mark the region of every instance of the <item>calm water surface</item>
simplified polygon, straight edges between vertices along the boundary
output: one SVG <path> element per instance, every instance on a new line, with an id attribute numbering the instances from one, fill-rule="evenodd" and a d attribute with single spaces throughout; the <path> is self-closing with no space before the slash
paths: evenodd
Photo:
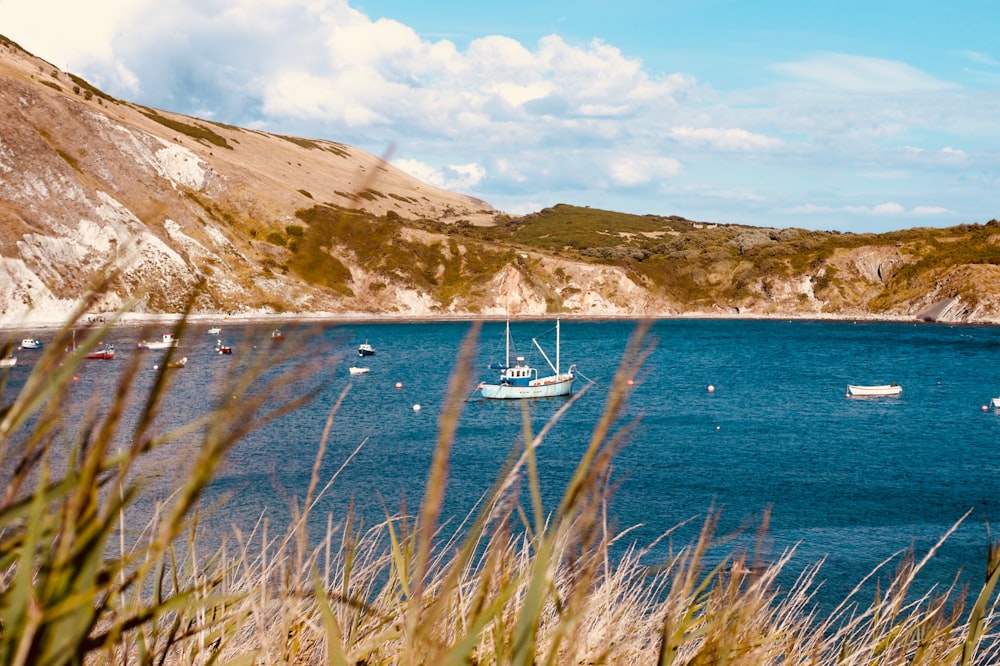
<path id="1" fill-rule="evenodd" d="M 611 507 L 617 528 L 641 525 L 630 537 L 643 546 L 688 518 L 696 519 L 673 535 L 673 548 L 692 540 L 710 507 L 721 510 L 720 533 L 756 525 L 770 507 L 769 549 L 773 558 L 795 545 L 797 549 L 786 583 L 806 565 L 823 559 L 821 603 L 837 602 L 882 560 L 913 545 L 919 557 L 970 509 L 973 513 L 935 556 L 922 584 L 949 584 L 956 576 L 975 587 L 984 576 L 988 524 L 1000 516 L 1000 464 L 994 450 L 1000 443 L 1000 414 L 980 408 L 1000 393 L 999 328 L 890 323 L 669 320 L 654 323 L 648 340 L 655 345 L 630 398 L 625 421 L 639 420 L 614 466 L 616 489 Z M 361 442 L 365 444 L 318 505 L 316 529 L 324 529 L 328 512 L 338 518 L 351 500 L 370 525 L 402 505 L 418 506 L 437 435 L 437 422 L 459 346 L 473 326 L 467 322 L 353 325 L 327 327 L 307 342 L 286 326 L 282 352 L 299 351 L 324 365 L 317 379 L 271 396 L 276 405 L 317 384 L 320 394 L 312 406 L 262 426 L 233 450 L 207 501 L 226 503 L 209 518 L 221 532 L 235 525 L 246 532 L 262 514 L 281 526 L 293 498 L 303 498 L 330 408 L 349 384 L 349 391 L 334 418 L 322 479 L 330 478 Z M 554 508 L 604 406 L 609 385 L 636 324 L 628 321 L 562 322 L 562 366 L 571 362 L 594 384 L 554 427 L 538 454 L 547 507 Z M 480 401 L 473 389 L 502 348 L 503 323 L 486 322 L 479 337 L 477 373 L 461 393 L 468 397 L 454 444 L 445 514 L 462 517 L 488 488 L 520 437 L 522 414 L 518 401 Z M 275 353 L 267 329 L 230 326 L 222 334 L 234 347 L 233 357 L 213 355 L 214 338 L 198 327 L 185 333 L 178 352 L 190 358 L 166 402 L 164 427 L 206 412 L 219 398 L 224 379 L 253 358 Z M 82 369 L 75 391 L 81 405 L 113 399 L 114 379 L 132 354 L 145 354 L 149 380 L 162 353 L 135 350 L 136 329 L 120 328 L 108 335 L 120 352 L 114 362 L 91 361 Z M 539 366 L 545 362 L 530 350 L 531 336 L 553 351 L 553 322 L 527 321 L 512 324 L 519 352 Z M 873 384 L 895 381 L 904 387 L 901 398 L 857 400 L 844 397 L 847 383 Z M 566 400 L 556 398 L 528 402 L 536 431 Z M 9 396 L 30 372 L 34 352 L 22 351 L 7 380 Z M 166 480 L 191 457 L 180 444 L 160 454 Z M 359 359 L 355 348 L 367 339 L 379 350 L 375 357 Z M 349 365 L 369 365 L 370 374 L 350 377 Z M 666 554 L 668 543 L 651 553 L 650 564 Z"/>

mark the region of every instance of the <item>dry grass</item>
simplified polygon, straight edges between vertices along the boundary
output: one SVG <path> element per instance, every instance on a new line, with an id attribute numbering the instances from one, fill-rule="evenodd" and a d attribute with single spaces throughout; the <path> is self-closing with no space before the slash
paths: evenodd
<path id="1" fill-rule="evenodd" d="M 288 525 L 275 527 L 262 520 L 250 534 L 235 533 L 229 546 L 203 553 L 197 533 L 197 504 L 225 454 L 252 426 L 305 404 L 311 396 L 274 408 L 258 388 L 264 366 L 233 379 L 225 394 L 246 396 L 220 405 L 207 419 L 158 436 L 152 427 L 161 399 L 170 388 L 168 373 L 162 373 L 144 397 L 127 451 L 112 450 L 137 367 L 126 369 L 116 404 L 104 418 L 72 428 L 58 421 L 69 380 L 86 346 L 97 342 L 99 329 L 73 357 L 57 353 L 72 329 L 68 326 L 0 417 L 5 492 L 0 507 L 0 660 L 7 664 L 766 664 L 996 664 L 994 587 L 1000 570 L 992 550 L 988 579 L 969 609 L 953 589 L 915 598 L 909 586 L 926 560 L 904 559 L 888 587 L 866 601 L 853 594 L 829 617 L 816 617 L 811 597 L 816 590 L 819 563 L 803 571 L 791 590 L 779 590 L 776 581 L 793 553 L 764 564 L 739 551 L 715 563 L 706 554 L 719 543 L 712 513 L 697 539 L 654 570 L 645 563 L 646 550 L 632 548 L 613 558 L 614 543 L 625 535 L 608 533 L 607 498 L 611 465 L 631 426 L 619 423 L 629 386 L 648 353 L 641 329 L 633 338 L 614 381 L 604 413 L 557 507 L 544 507 L 534 453 L 552 423 L 535 433 L 526 414 L 522 442 L 472 515 L 458 529 L 444 534 L 440 520 L 450 448 L 468 387 L 478 329 L 464 342 L 443 415 L 425 496 L 417 513 L 392 515 L 370 528 L 357 524 L 351 514 L 314 516 L 316 503 L 338 480 L 318 477 L 327 442 L 324 434 L 306 495 Z M 190 433 L 204 433 L 190 473 L 136 539 L 126 545 L 120 516 L 142 491 L 130 474 L 150 452 Z M 74 455 L 62 471 L 53 466 L 54 449 L 71 433 Z M 312 376 L 306 368 L 271 379 L 274 388 Z M 325 538 L 310 543 L 306 525 L 325 521 Z M 574 407 L 574 396 L 552 420 Z"/>

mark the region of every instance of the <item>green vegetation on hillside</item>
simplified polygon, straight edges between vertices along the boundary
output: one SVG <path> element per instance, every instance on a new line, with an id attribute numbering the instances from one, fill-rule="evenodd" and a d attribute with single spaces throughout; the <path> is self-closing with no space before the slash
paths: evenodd
<path id="1" fill-rule="evenodd" d="M 1000 224 L 996 221 L 945 228 L 919 228 L 882 234 L 857 234 L 796 229 L 775 229 L 693 222 L 680 217 L 641 216 L 563 205 L 558 205 L 521 218 L 507 220 L 494 227 L 462 226 L 458 232 L 465 237 L 582 260 L 623 267 L 641 281 L 682 304 L 694 306 L 734 302 L 749 295 L 750 286 L 795 276 L 810 276 L 820 290 L 835 286 L 845 278 L 828 262 L 839 252 L 874 246 L 896 247 L 906 260 L 885 288 L 887 293 L 930 287 L 941 273 L 957 266 L 1000 263 Z M 872 307 L 886 308 L 884 301 L 876 301 Z"/>
<path id="2" fill-rule="evenodd" d="M 219 147 L 232 150 L 233 148 L 226 139 L 209 128 L 202 124 L 190 124 L 166 117 L 151 109 L 142 109 L 141 111 L 146 117 L 159 123 L 173 130 L 197 140 L 206 142 Z"/>
<path id="3" fill-rule="evenodd" d="M 350 274 L 337 257 L 349 258 L 361 268 L 378 278 L 429 294 L 445 305 L 480 288 L 514 257 L 512 250 L 475 242 L 462 245 L 442 234 L 426 233 L 415 225 L 407 226 L 398 215 L 375 216 L 365 212 L 349 210 L 331 205 L 324 205 L 298 211 L 297 216 L 306 225 L 301 242 L 294 245 L 294 256 L 289 268 L 309 283 L 333 285 L 343 294 L 350 290 Z"/>
<path id="4" fill-rule="evenodd" d="M 560 205 L 520 218 L 500 218 L 495 226 L 486 226 L 426 220 L 406 220 L 391 212 L 382 217 L 326 204 L 297 212 L 306 229 L 301 240 L 274 232 L 268 240 L 290 248 L 296 254 L 290 268 L 307 281 L 351 294 L 349 271 L 344 264 L 350 262 L 390 283 L 418 289 L 446 305 L 456 298 L 482 292 L 500 269 L 511 263 L 531 281 L 535 265 L 515 260 L 519 251 L 617 267 L 658 296 L 689 308 L 736 305 L 748 299 L 767 298 L 776 282 L 808 278 L 817 297 L 848 301 L 859 294 L 869 300 L 850 304 L 881 313 L 934 287 L 944 274 L 962 265 L 1000 265 L 1000 223 L 994 221 L 942 229 L 920 228 L 877 235 L 753 227 L 694 222 L 680 217 L 642 216 Z M 874 248 L 896 257 L 866 292 L 859 292 L 857 269 L 837 264 L 838 255 Z M 969 284 L 955 284 L 954 293 L 975 299 Z M 391 196 L 369 188 L 358 196 L 370 200 Z"/>

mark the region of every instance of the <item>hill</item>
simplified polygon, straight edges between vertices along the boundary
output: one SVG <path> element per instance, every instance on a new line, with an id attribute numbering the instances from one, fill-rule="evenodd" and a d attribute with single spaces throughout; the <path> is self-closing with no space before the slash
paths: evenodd
<path id="1" fill-rule="evenodd" d="M 690 221 L 679 216 L 640 216 L 562 205 L 517 218 L 501 214 L 484 201 L 424 184 L 368 152 L 336 142 L 270 134 L 171 113 L 112 98 L 74 74 L 65 73 L 0 36 L 0 246 L 0 326 L 57 320 L 68 314 L 103 275 L 111 275 L 93 312 L 126 308 L 138 313 L 177 313 L 197 288 L 196 314 L 246 314 L 411 316 L 540 315 L 558 313 L 594 316 L 670 316 L 683 315 L 919 318 L 967 323 L 1000 323 L 1000 225 L 996 222 L 872 235 L 760 228 Z"/>

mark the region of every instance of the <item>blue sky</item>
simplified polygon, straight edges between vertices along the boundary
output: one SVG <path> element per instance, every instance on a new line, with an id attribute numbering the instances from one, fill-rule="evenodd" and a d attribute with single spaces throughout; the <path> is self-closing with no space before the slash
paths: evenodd
<path id="1" fill-rule="evenodd" d="M 103 0 L 100 4 L 61 0 L 0 0 L 0 33 L 61 68 L 77 73 L 113 95 L 151 106 L 262 130 L 342 141 L 381 155 L 428 182 L 482 198 L 515 215 L 562 203 L 726 223 L 864 232 L 979 222 L 1000 217 L 1000 7 L 994 0 L 914 1 L 680 1 L 593 0 L 486 3 L 386 0 L 171 0 Z"/>

